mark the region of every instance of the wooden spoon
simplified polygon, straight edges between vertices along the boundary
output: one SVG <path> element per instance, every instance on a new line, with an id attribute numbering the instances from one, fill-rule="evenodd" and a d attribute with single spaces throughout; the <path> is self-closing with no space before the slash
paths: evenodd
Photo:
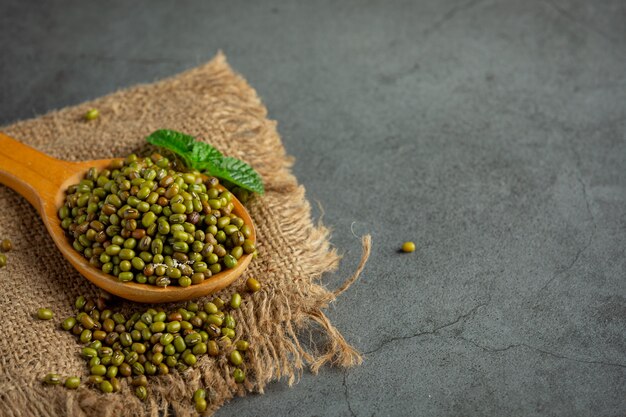
<path id="1" fill-rule="evenodd" d="M 207 295 L 222 289 L 229 285 L 241 275 L 252 260 L 252 254 L 245 255 L 240 258 L 235 268 L 226 270 L 215 275 L 199 284 L 186 287 L 171 286 L 163 288 L 152 285 L 118 281 L 116 277 L 106 274 L 89 264 L 88 260 L 73 248 L 67 235 L 61 227 L 57 212 L 59 207 L 63 204 L 66 189 L 71 185 L 79 182 L 91 166 L 102 170 L 111 163 L 111 159 L 76 162 L 63 161 L 49 156 L 19 142 L 0 132 L 0 183 L 5 184 L 23 196 L 39 213 L 54 242 L 63 255 L 76 269 L 83 276 L 99 287 L 113 294 L 134 301 L 146 303 L 161 303 L 188 300 Z M 242 218 L 251 229 L 251 241 L 256 242 L 256 236 L 252 219 L 241 203 L 233 197 L 234 208 L 233 213 Z"/>

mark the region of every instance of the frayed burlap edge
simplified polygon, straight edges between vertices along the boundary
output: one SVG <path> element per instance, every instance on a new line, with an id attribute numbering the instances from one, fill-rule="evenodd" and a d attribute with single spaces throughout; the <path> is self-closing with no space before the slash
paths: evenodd
<path id="1" fill-rule="evenodd" d="M 253 343 L 246 369 L 248 377 L 245 384 L 235 384 L 225 357 L 216 360 L 206 357 L 201 359 L 197 367 L 183 373 L 152 379 L 150 400 L 142 404 L 127 387 L 119 394 L 105 395 L 86 387 L 71 392 L 60 387 L 46 387 L 11 368 L 11 358 L 0 363 L 0 409 L 5 416 L 36 416 L 134 416 L 141 415 L 158 416 L 169 415 L 172 410 L 176 416 L 198 415 L 191 405 L 191 394 L 199 387 L 208 388 L 209 408 L 204 415 L 209 415 L 235 396 L 253 392 L 262 392 L 269 381 L 284 379 L 290 385 L 297 381 L 307 365 L 314 374 L 325 364 L 347 367 L 362 363 L 362 357 L 344 338 L 322 311 L 358 278 L 370 254 L 371 236 L 362 237 L 363 255 L 356 272 L 337 290 L 333 292 L 316 283 L 323 273 L 336 269 L 340 257 L 329 243 L 329 230 L 322 225 L 314 226 L 311 220 L 310 206 L 304 195 L 304 191 L 290 171 L 292 160 L 286 156 L 275 128 L 275 122 L 264 119 L 263 123 L 254 126 L 254 138 L 258 146 L 277 155 L 275 159 L 254 165 L 261 173 L 268 186 L 267 195 L 252 202 L 251 209 L 256 223 L 279 215 L 282 220 L 265 228 L 271 233 L 273 228 L 280 229 L 276 236 L 287 239 L 285 246 L 298 241 L 296 253 L 298 276 L 284 285 L 266 285 L 263 291 L 247 297 L 242 308 L 235 315 L 242 334 Z M 265 112 L 254 92 L 240 76 L 232 73 L 223 55 L 219 55 L 206 65 L 160 82 L 175 86 L 179 79 L 211 66 L 215 78 L 223 77 L 224 89 L 230 84 L 251 91 L 250 106 L 261 106 L 264 118 Z M 60 119 L 67 118 L 67 113 L 82 114 L 87 109 L 120 94 L 146 92 L 149 86 L 136 87 L 67 109 L 41 116 L 35 122 L 46 123 L 63 131 Z M 31 121 L 22 121 L 1 130 L 27 142 Z M 322 333 L 326 343 L 322 348 L 301 343 L 303 332 Z M 242 125 L 242 119 L 230 120 L 220 120 L 221 126 Z M 280 262 L 261 272 L 270 275 L 265 281 L 271 283 L 272 268 L 281 268 Z M 223 291 L 226 296 L 235 289 Z"/>

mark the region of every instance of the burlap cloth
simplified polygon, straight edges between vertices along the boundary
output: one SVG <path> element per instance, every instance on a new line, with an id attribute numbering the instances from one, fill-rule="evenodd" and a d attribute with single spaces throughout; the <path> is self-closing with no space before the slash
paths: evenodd
<path id="1" fill-rule="evenodd" d="M 49 372 L 86 377 L 88 373 L 85 361 L 81 358 L 75 337 L 59 328 L 60 321 L 71 314 L 73 301 L 79 295 L 96 295 L 99 290 L 74 271 L 57 250 L 34 209 L 25 200 L 5 186 L 0 186 L 0 236 L 12 238 L 15 248 L 9 255 L 8 267 L 0 270 L 0 416 L 113 416 L 166 415 L 173 411 L 178 416 L 197 415 L 190 400 L 194 390 L 202 386 L 208 389 L 210 415 L 232 397 L 250 392 L 262 392 L 268 381 L 281 379 L 293 384 L 307 365 L 314 371 L 327 362 L 347 367 L 360 362 L 360 357 L 328 320 L 322 310 L 357 277 L 356 272 L 338 291 L 329 291 L 319 283 L 320 275 L 337 267 L 339 256 L 329 245 L 327 228 L 312 225 L 309 204 L 290 169 L 291 162 L 282 145 L 274 122 L 266 118 L 267 112 L 253 89 L 229 67 L 223 55 L 219 54 L 207 64 L 153 84 L 135 86 L 95 100 L 5 127 L 0 130 L 56 158 L 76 161 L 126 155 L 142 146 L 146 135 L 160 127 L 179 130 L 209 141 L 224 153 L 247 161 L 262 175 L 267 192 L 263 197 L 255 197 L 248 206 L 257 228 L 259 255 L 239 281 L 219 295 L 228 296 L 232 291 L 241 290 L 247 277 L 255 276 L 263 283 L 263 290 L 253 295 L 245 293 L 242 308 L 235 313 L 239 332 L 252 343 L 246 367 L 246 384 L 235 384 L 225 358 L 214 359 L 204 355 L 195 368 L 183 373 L 151 378 L 149 400 L 142 404 L 124 382 L 121 393 L 105 395 L 85 386 L 76 391 L 42 385 L 40 379 Z M 56 317 L 52 322 L 33 319 L 33 313 L 42 305 L 53 309 Z M 85 123 L 81 116 L 92 106 L 100 110 L 101 118 Z M 299 341 L 309 339 L 308 332 L 313 332 L 326 342 L 317 346 Z M 364 257 L 357 272 L 361 270 L 369 250 L 369 239 L 364 239 Z M 128 310 L 139 306 L 123 301 L 121 307 Z"/>

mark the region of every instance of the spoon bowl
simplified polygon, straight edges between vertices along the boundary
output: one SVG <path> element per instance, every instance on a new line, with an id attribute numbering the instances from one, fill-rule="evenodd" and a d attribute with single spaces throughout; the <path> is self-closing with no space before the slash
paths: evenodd
<path id="1" fill-rule="evenodd" d="M 79 182 L 91 167 L 102 169 L 110 165 L 113 159 L 106 159 L 78 162 L 68 162 L 51 157 L 28 146 L 0 132 L 0 183 L 7 185 L 25 198 L 39 213 L 51 237 L 63 256 L 70 262 L 79 273 L 94 284 L 110 293 L 129 300 L 145 303 L 163 303 L 188 300 L 211 294 L 228 286 L 242 274 L 252 260 L 252 254 L 245 254 L 239 259 L 235 268 L 226 270 L 212 276 L 201 283 L 185 287 L 171 286 L 163 288 L 152 285 L 118 281 L 116 277 L 105 273 L 89 264 L 88 260 L 73 248 L 67 235 L 61 226 L 57 213 L 64 201 L 66 188 Z M 251 235 L 249 239 L 256 243 L 256 233 L 251 217 L 243 205 L 233 196 L 232 201 L 234 205 L 233 213 L 242 218 L 245 224 L 250 227 Z"/>

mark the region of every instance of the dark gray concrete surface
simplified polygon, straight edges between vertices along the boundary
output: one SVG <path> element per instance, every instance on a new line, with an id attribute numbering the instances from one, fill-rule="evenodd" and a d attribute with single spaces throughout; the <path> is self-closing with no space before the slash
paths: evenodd
<path id="1" fill-rule="evenodd" d="M 327 312 L 336 325 L 364 354 L 364 365 L 347 371 L 325 367 L 317 377 L 305 372 L 299 384 L 289 389 L 284 381 L 270 385 L 266 394 L 237 399 L 219 411 L 217 416 L 625 416 L 626 410 L 626 5 L 625 1 L 496 0 L 292 2 L 288 1 L 178 1 L 36 2 L 0 0 L 0 123 L 4 124 L 92 98 L 138 82 L 149 82 L 207 61 L 219 48 L 259 92 L 280 129 L 287 151 L 298 159 L 294 169 L 310 198 L 325 207 L 325 223 L 334 229 L 333 242 L 345 256 L 339 271 L 324 278 L 329 287 L 337 286 L 357 266 L 361 243 L 352 233 L 373 235 L 373 252 L 362 279 Z M 410 256 L 396 251 L 404 240 L 414 240 L 419 250 Z"/>

